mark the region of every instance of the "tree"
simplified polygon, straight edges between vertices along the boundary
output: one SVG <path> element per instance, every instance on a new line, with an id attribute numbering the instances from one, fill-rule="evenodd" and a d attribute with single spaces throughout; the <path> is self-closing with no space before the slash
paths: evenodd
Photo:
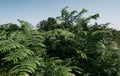
<path id="1" fill-rule="evenodd" d="M 119 49 L 116 43 L 113 42 L 115 41 L 107 41 L 108 39 L 108 37 L 112 36 L 112 34 L 111 30 L 107 29 L 108 22 L 107 24 L 100 24 L 100 25 L 96 23 L 92 25 L 89 25 L 90 20 L 93 19 L 97 19 L 99 16 L 99 14 L 96 14 L 85 18 L 81 15 L 87 12 L 87 10 L 83 9 L 82 11 L 77 14 L 77 11 L 75 10 L 71 12 L 68 12 L 66 7 L 61 11 L 61 16 L 57 17 L 59 24 L 58 22 L 58 26 L 62 26 L 60 28 L 52 30 L 46 32 L 45 39 L 45 44 L 47 48 L 47 54 L 51 57 L 58 57 L 63 60 L 66 61 L 69 59 L 68 63 L 69 63 L 68 67 L 72 67 L 74 66 L 78 68 L 78 69 L 76 69 L 72 68 L 72 73 L 76 74 L 76 76 L 87 76 L 111 76 L 116 75 L 114 76 L 119 76 L 119 69 L 115 66 L 119 66 L 119 62 L 118 62 L 120 57 L 119 54 Z M 117 58 L 112 58 L 115 56 Z M 103 60 L 104 58 L 108 58 L 104 60 Z M 115 51 L 114 53 L 113 55 L 113 51 Z M 79 68 L 81 70 L 78 70 Z M 110 47 L 113 46 L 115 47 Z M 101 47 L 102 49 L 99 48 Z M 113 65 L 114 63 L 114 67 Z"/>
<path id="2" fill-rule="evenodd" d="M 56 23 L 57 23 L 55 19 L 51 17 L 50 16 L 47 20 L 43 20 L 38 23 L 37 26 L 38 30 L 40 30 L 41 29 L 46 31 L 51 30 L 55 28 L 56 28 Z"/>

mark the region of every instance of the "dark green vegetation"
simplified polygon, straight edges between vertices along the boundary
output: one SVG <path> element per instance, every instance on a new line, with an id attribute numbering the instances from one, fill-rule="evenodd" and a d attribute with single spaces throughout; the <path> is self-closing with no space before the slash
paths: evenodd
<path id="1" fill-rule="evenodd" d="M 83 11 L 78 12 L 75 10 L 70 12 L 66 10 L 68 9 L 66 8 L 65 8 L 61 10 L 61 16 L 54 18 L 49 18 L 46 20 L 40 21 L 40 22 L 37 26 L 38 29 L 34 29 L 32 25 L 29 23 L 21 20 L 17 20 L 20 22 L 21 26 L 19 26 L 15 24 L 4 24 L 0 26 L 0 76 L 120 76 L 120 40 L 120 32 L 116 30 L 107 27 L 108 23 L 106 24 L 89 24 L 90 20 L 99 18 L 99 14 L 97 14 L 87 17 L 83 17 L 83 14 L 87 12 L 87 10 L 85 9 L 81 10 Z"/>

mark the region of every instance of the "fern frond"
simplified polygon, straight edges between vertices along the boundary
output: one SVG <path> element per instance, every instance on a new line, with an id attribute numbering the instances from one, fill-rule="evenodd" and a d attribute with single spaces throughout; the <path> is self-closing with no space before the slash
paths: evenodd
<path id="1" fill-rule="evenodd" d="M 36 57 L 38 56 L 34 57 L 36 56 L 31 57 L 31 56 L 27 58 L 22 60 L 23 61 L 19 61 L 19 63 L 14 66 L 9 70 L 9 74 L 17 73 L 24 72 L 31 73 L 35 72 L 36 68 L 37 70 L 37 65 L 40 65 L 41 64 L 42 58 Z"/>
<path id="2" fill-rule="evenodd" d="M 16 42 L 12 42 L 11 40 L 3 40 L 5 41 L 0 41 L 0 52 L 2 53 L 9 52 L 13 49 L 20 48 L 24 47 L 24 46 Z"/>
<path id="3" fill-rule="evenodd" d="M 29 32 L 33 29 L 33 25 L 28 22 L 18 19 L 18 21 L 21 25 L 21 29 L 25 31 L 23 32 L 29 33 L 31 33 Z"/>
<path id="4" fill-rule="evenodd" d="M 7 61 L 13 61 L 14 64 L 18 62 L 18 61 L 28 57 L 29 55 L 33 55 L 34 54 L 31 50 L 24 48 L 19 48 L 21 49 L 17 49 L 13 50 L 9 53 L 3 58 L 2 59 L 2 60 Z"/>
<path id="5" fill-rule="evenodd" d="M 93 37 L 94 35 L 103 34 L 107 34 L 112 35 L 111 31 L 107 30 L 99 30 L 92 33 Z"/>

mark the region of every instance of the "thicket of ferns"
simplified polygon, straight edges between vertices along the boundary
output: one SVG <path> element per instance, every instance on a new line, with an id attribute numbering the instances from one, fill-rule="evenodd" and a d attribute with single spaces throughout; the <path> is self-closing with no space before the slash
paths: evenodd
<path id="1" fill-rule="evenodd" d="M 90 20 L 92 19 L 96 19 L 100 16 L 97 14 L 90 16 L 86 18 L 82 16 L 82 15 L 88 11 L 85 9 L 81 10 L 83 11 L 77 12 L 76 10 L 69 12 L 68 13 L 67 8 L 65 8 L 61 10 L 61 16 L 57 17 L 56 19 L 52 18 L 48 18 L 48 20 L 44 20 L 39 23 L 37 29 L 38 27 L 38 30 L 34 29 L 32 25 L 27 22 L 21 20 L 17 20 L 21 23 L 21 26 L 17 26 L 16 24 L 5 24 L 0 26 L 0 76 L 74 76 L 72 75 L 81 76 L 120 76 L 120 49 L 118 43 L 119 45 L 119 38 L 120 37 L 116 38 L 112 35 L 118 36 L 120 32 L 113 30 L 106 27 L 107 24 L 100 24 L 100 25 L 96 23 L 92 25 L 89 24 Z"/>
<path id="2" fill-rule="evenodd" d="M 21 21 L 19 20 L 20 24 L 21 22 L 21 27 L 18 27 L 18 29 L 9 31 L 10 27 L 9 29 L 10 26 L 12 27 L 13 26 L 14 28 L 14 24 L 8 24 L 7 27 L 8 25 L 8 29 L 4 28 L 4 25 L 3 28 L 1 26 L 0 41 L 0 59 L 1 57 L 0 62 L 1 60 L 0 70 L 3 74 L 4 72 L 3 76 L 7 75 L 8 76 L 15 76 L 27 73 L 31 73 L 35 72 L 35 69 L 36 71 L 38 65 L 41 65 L 41 63 L 43 60 L 42 56 L 44 56 L 42 52 L 44 52 L 44 47 L 45 47 L 43 43 L 42 44 L 43 38 L 43 37 L 39 35 L 39 33 L 31 28 L 28 26 L 30 26 L 27 22 Z"/>

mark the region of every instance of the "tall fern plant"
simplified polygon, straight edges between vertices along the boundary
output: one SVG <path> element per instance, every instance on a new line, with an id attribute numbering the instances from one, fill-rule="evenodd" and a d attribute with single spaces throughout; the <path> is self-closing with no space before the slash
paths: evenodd
<path id="1" fill-rule="evenodd" d="M 1 62 L 0 67 L 0 74 L 4 76 L 6 75 L 7 76 L 16 76 L 20 75 L 25 76 L 26 74 L 29 75 L 31 73 L 35 72 L 35 71 L 37 68 L 37 66 L 41 65 L 43 60 L 43 57 L 45 53 L 44 52 L 44 47 L 45 47 L 42 43 L 43 39 L 42 36 L 38 35 L 40 34 L 34 30 L 33 29 L 30 25 L 30 24 L 24 21 L 20 20 L 18 21 L 21 23 L 21 27 L 18 27 L 20 28 L 16 30 L 11 32 L 10 31 L 2 30 L 1 29 L 0 38 L 0 64 Z M 10 29 L 10 26 L 12 26 L 12 24 L 7 26 L 9 27 L 7 30 Z"/>

